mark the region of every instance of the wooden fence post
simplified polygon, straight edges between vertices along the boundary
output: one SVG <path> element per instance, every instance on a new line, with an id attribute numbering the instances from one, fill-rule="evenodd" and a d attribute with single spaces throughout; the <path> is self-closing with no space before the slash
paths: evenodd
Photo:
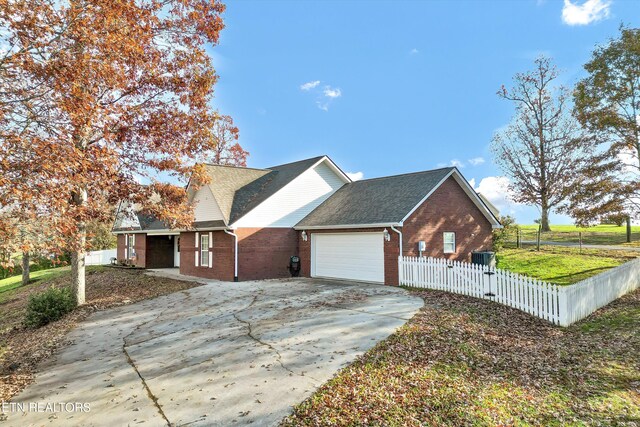
<path id="1" fill-rule="evenodd" d="M 582 242 L 583 244 L 582 237 L 582 232 L 579 232 L 579 239 L 580 253 L 582 253 Z"/>

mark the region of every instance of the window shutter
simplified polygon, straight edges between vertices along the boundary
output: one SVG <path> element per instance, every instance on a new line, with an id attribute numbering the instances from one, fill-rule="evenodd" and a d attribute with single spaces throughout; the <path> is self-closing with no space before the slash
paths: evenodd
<path id="1" fill-rule="evenodd" d="M 129 238 L 129 235 L 127 234 L 125 234 L 125 259 L 129 259 L 130 258 L 128 242 Z"/>
<path id="2" fill-rule="evenodd" d="M 213 267 L 213 254 L 211 250 L 212 248 L 212 243 L 213 239 L 212 232 L 209 232 L 208 241 L 209 251 L 210 249 L 208 256 L 208 267 L 211 268 Z"/>
<path id="3" fill-rule="evenodd" d="M 198 247 L 199 249 L 199 234 L 197 231 L 195 234 L 195 249 L 196 247 L 195 256 L 195 266 L 198 267 L 199 265 L 199 261 L 200 253 Z"/>

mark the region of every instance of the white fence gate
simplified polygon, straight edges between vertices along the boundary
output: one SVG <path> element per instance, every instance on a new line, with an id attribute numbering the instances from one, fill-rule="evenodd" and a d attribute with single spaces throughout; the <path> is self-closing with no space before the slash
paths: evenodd
<path id="1" fill-rule="evenodd" d="M 417 257 L 399 257 L 399 265 L 400 285 L 440 290 L 491 300 L 523 311 L 556 324 L 567 326 L 583 318 L 617 298 L 637 288 L 640 281 L 640 259 L 635 260 L 601 274 L 569 286 L 560 286 L 495 268 L 444 259 Z"/>
<path id="2" fill-rule="evenodd" d="M 110 264 L 111 258 L 115 258 L 117 255 L 117 249 L 106 249 L 108 250 L 92 251 L 87 253 L 85 259 L 85 265 L 105 265 Z"/>

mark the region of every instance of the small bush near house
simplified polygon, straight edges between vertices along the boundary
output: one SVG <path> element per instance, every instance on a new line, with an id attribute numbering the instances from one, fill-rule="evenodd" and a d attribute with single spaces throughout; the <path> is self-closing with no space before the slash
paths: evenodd
<path id="1" fill-rule="evenodd" d="M 516 234 L 518 230 L 518 226 L 515 221 L 515 218 L 511 216 L 500 216 L 499 220 L 503 228 L 493 230 L 493 247 L 495 251 L 502 249 L 510 238 Z"/>
<path id="2" fill-rule="evenodd" d="M 75 308 L 77 304 L 75 296 L 70 288 L 61 288 L 51 287 L 44 292 L 36 295 L 31 295 L 29 298 L 24 322 L 27 327 L 34 328 L 38 328 L 54 321 L 58 320 Z"/>

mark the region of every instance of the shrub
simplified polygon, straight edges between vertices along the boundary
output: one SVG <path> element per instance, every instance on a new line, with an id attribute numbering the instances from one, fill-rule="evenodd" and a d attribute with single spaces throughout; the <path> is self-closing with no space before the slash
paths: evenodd
<path id="1" fill-rule="evenodd" d="M 515 239 L 515 235 L 518 231 L 518 227 L 515 222 L 515 218 L 508 216 L 500 216 L 499 219 L 501 224 L 503 228 L 499 229 L 495 229 L 493 232 L 493 248 L 497 251 L 503 248 L 505 244 L 511 238 Z"/>
<path id="2" fill-rule="evenodd" d="M 28 302 L 24 324 L 28 327 L 38 328 L 61 318 L 75 308 L 77 304 L 75 296 L 70 288 L 57 288 L 52 286 L 42 293 L 30 296 Z"/>

